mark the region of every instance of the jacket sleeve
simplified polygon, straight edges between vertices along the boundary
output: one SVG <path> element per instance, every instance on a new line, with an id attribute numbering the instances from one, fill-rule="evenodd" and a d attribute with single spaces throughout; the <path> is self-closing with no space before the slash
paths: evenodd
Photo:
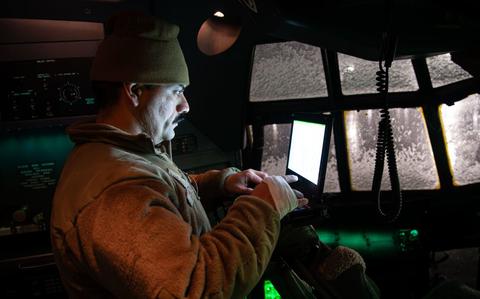
<path id="1" fill-rule="evenodd" d="M 231 167 L 221 170 L 212 170 L 205 172 L 201 174 L 193 174 L 189 175 L 190 179 L 194 182 L 197 187 L 198 192 L 202 203 L 207 211 L 210 211 L 217 207 L 221 204 L 221 200 L 227 196 L 232 195 L 226 193 L 224 188 L 224 184 L 227 177 L 231 175 L 240 171 L 237 168 Z"/>
<path id="2" fill-rule="evenodd" d="M 280 227 L 280 219 L 278 214 L 269 204 L 258 198 L 251 196 L 240 196 L 230 209 L 227 215 L 212 231 L 199 236 L 193 235 L 191 226 L 183 220 L 175 206 L 175 194 L 171 194 L 163 185 L 151 180 L 141 184 L 123 183 L 109 188 L 96 200 L 80 212 L 76 224 L 80 252 L 77 253 L 77 258 L 85 263 L 90 275 L 116 297 L 123 298 L 244 298 L 259 280 L 267 265 L 277 241 Z"/>

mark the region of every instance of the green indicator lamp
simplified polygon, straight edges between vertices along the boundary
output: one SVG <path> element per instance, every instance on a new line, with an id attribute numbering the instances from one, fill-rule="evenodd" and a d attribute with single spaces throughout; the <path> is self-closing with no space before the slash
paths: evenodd
<path id="1" fill-rule="evenodd" d="M 281 299 L 281 297 L 277 290 L 275 288 L 273 284 L 270 280 L 265 280 L 264 283 L 264 289 L 265 299 Z"/>
<path id="2" fill-rule="evenodd" d="M 419 235 L 419 231 L 415 229 L 412 229 L 410 232 L 410 238 L 411 240 L 415 240 L 418 239 Z"/>

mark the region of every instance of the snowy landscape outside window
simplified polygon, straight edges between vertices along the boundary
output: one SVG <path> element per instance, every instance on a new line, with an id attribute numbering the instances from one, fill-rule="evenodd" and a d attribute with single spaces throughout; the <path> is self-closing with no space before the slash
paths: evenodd
<path id="1" fill-rule="evenodd" d="M 401 188 L 411 190 L 439 188 L 439 179 L 429 138 L 421 110 L 413 108 L 403 109 L 390 109 L 394 139 L 396 157 Z M 347 147 L 351 173 L 352 189 L 357 190 L 371 190 L 374 170 L 378 125 L 380 117 L 378 110 L 364 110 L 360 111 L 345 111 L 345 117 L 347 137 Z M 387 162 L 385 162 L 382 183 L 382 190 L 391 190 L 387 167 Z"/>
<path id="2" fill-rule="evenodd" d="M 428 57 L 426 60 L 432 82 L 433 87 L 437 87 L 452 83 L 466 79 L 471 78 L 471 75 L 453 62 L 452 63 L 450 54 L 436 55 L 438 56 Z"/>
<path id="3" fill-rule="evenodd" d="M 346 95 L 363 94 L 369 94 L 378 93 L 376 83 L 376 72 L 379 71 L 379 62 L 365 60 L 344 54 L 338 53 L 339 68 L 342 88 L 342 93 Z M 414 91 L 418 89 L 418 86 L 413 67 L 410 60 L 397 60 L 392 63 L 392 65 L 389 71 L 389 92 L 399 92 Z"/>
<path id="4" fill-rule="evenodd" d="M 264 144 L 261 170 L 273 175 L 285 175 L 285 171 L 287 162 L 287 156 L 290 139 L 291 124 L 273 124 L 264 126 Z M 324 192 L 340 192 L 338 177 L 337 162 L 333 136 L 332 132 L 325 182 L 324 187 Z"/>
<path id="5" fill-rule="evenodd" d="M 327 97 L 327 91 L 324 71 L 322 61 L 321 48 L 297 42 L 286 42 L 279 43 L 256 45 L 252 69 L 250 92 L 250 102 L 256 102 L 294 99 L 301 98 Z"/>
<path id="6" fill-rule="evenodd" d="M 442 105 L 440 108 L 445 137 L 446 137 L 447 149 L 451 166 L 453 171 L 454 183 L 458 185 L 462 185 L 480 182 L 480 97 L 477 93 L 457 102 L 453 106 Z"/>

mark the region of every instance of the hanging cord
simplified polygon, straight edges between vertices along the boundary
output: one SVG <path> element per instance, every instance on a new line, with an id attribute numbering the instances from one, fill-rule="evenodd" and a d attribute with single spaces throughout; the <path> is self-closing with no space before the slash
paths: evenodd
<path id="1" fill-rule="evenodd" d="M 379 60 L 379 71 L 376 71 L 377 89 L 384 97 L 384 108 L 380 110 L 381 118 L 378 127 L 378 135 L 376 149 L 375 165 L 372 186 L 372 192 L 377 196 L 377 209 L 380 215 L 388 222 L 394 222 L 399 216 L 401 212 L 403 203 L 394 148 L 394 142 L 390 115 L 389 113 L 387 100 L 389 84 L 389 69 L 393 60 L 395 50 L 397 41 L 384 33 L 381 52 L 381 56 Z M 388 213 L 384 211 L 382 203 L 381 192 L 381 185 L 384 166 L 385 154 L 386 152 L 388 171 L 394 200 L 393 203 L 392 211 Z M 385 61 L 385 65 L 381 66 L 383 61 Z"/>

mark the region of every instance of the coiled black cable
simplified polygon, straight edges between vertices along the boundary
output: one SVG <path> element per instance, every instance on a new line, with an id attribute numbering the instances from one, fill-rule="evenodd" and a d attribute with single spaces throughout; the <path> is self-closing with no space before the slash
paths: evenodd
<path id="1" fill-rule="evenodd" d="M 381 117 L 378 127 L 378 133 L 376 149 L 375 165 L 372 186 L 372 191 L 377 197 L 377 208 L 380 215 L 385 218 L 387 222 L 394 222 L 400 215 L 403 203 L 395 154 L 393 134 L 390 115 L 387 105 L 387 99 L 389 83 L 389 64 L 392 62 L 386 62 L 385 70 L 382 65 L 382 59 L 379 60 L 379 71 L 376 72 L 377 90 L 385 97 L 385 107 L 380 111 Z M 385 154 L 386 152 L 388 169 L 393 196 L 393 203 L 392 212 L 386 213 L 382 207 L 381 192 L 381 185 L 384 166 Z"/>

